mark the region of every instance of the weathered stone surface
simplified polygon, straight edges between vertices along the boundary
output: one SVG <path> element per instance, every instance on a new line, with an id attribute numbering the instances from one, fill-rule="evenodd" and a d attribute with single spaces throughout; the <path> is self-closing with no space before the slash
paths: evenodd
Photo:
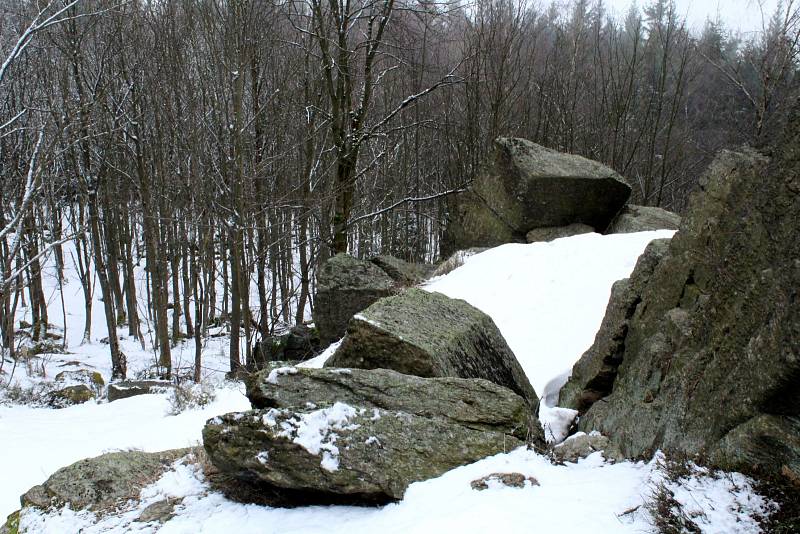
<path id="1" fill-rule="evenodd" d="M 338 403 L 328 408 L 295 410 L 271 409 L 224 415 L 210 420 L 203 430 L 204 446 L 213 464 L 223 472 L 249 485 L 260 487 L 262 493 L 293 504 L 332 503 L 376 504 L 401 499 L 407 487 L 413 482 L 436 477 L 453 468 L 520 446 L 523 442 L 500 432 L 481 431 L 403 412 L 354 406 Z"/>
<path id="2" fill-rule="evenodd" d="M 137 519 L 136 522 L 147 523 L 154 522 L 161 523 L 165 523 L 175 515 L 175 507 L 180 503 L 180 499 L 170 498 L 153 503 L 145 508 Z"/>
<path id="3" fill-rule="evenodd" d="M 380 268 L 389 276 L 393 279 L 395 283 L 401 286 L 410 286 L 418 284 L 426 280 L 432 273 L 434 266 L 425 264 L 410 263 L 392 256 L 384 255 L 380 255 L 369 260 Z"/>
<path id="4" fill-rule="evenodd" d="M 18 534 L 19 525 L 20 517 L 19 518 L 20 513 L 19 511 L 15 511 L 7 517 L 6 521 L 0 528 L 0 534 Z"/>
<path id="5" fill-rule="evenodd" d="M 74 510 L 88 509 L 94 511 L 105 511 L 113 509 L 117 503 L 138 496 L 140 490 L 157 479 L 169 466 L 172 462 L 188 453 L 188 448 L 153 453 L 130 451 L 108 453 L 94 458 L 81 460 L 71 465 L 58 470 L 41 485 L 35 486 L 20 498 L 22 507 L 33 507 L 44 509 L 68 505 Z"/>
<path id="6" fill-rule="evenodd" d="M 290 409 L 311 402 L 317 407 L 327 407 L 339 402 L 370 409 L 377 408 L 431 418 L 476 429 L 513 435 L 522 440 L 527 440 L 532 424 L 538 427 L 538 422 L 532 419 L 528 405 L 522 398 L 508 389 L 482 379 L 438 378 L 423 378 L 402 374 L 389 370 L 284 368 L 273 372 L 263 371 L 249 377 L 247 381 L 247 395 L 254 408 L 269 408 Z"/>
<path id="7" fill-rule="evenodd" d="M 540 486 L 539 482 L 533 477 L 527 477 L 520 473 L 515 472 L 513 473 L 494 473 L 471 482 L 471 489 L 481 491 L 486 490 L 493 486 L 499 485 L 516 488 L 523 488 L 527 486 Z"/>
<path id="8" fill-rule="evenodd" d="M 556 239 L 594 232 L 595 230 L 590 226 L 579 223 L 575 223 L 565 226 L 536 228 L 526 233 L 526 241 L 530 243 L 547 241 L 551 241 Z"/>
<path id="9" fill-rule="evenodd" d="M 78 370 L 68 370 L 59 372 L 55 377 L 56 382 L 72 384 L 84 384 L 98 388 L 101 388 L 106 384 L 100 372 L 83 369 Z"/>
<path id="10" fill-rule="evenodd" d="M 431 276 L 434 277 L 443 276 L 463 265 L 465 260 L 469 257 L 487 250 L 487 248 L 477 247 L 476 247 L 465 250 L 459 250 L 453 253 L 448 257 L 437 264 Z"/>
<path id="11" fill-rule="evenodd" d="M 95 398 L 95 391 L 87 385 L 81 384 L 65 387 L 48 393 L 47 397 L 48 405 L 54 408 L 64 408 L 70 406 L 84 403 Z"/>
<path id="12" fill-rule="evenodd" d="M 622 456 L 617 449 L 613 446 L 608 438 L 596 432 L 589 434 L 581 432 L 570 437 L 553 448 L 552 453 L 553 459 L 557 462 L 574 462 L 587 457 L 593 453 L 599 451 L 603 451 L 604 455 L 607 459 L 618 459 Z"/>
<path id="13" fill-rule="evenodd" d="M 337 254 L 324 264 L 317 275 L 317 290 L 313 315 L 321 344 L 325 346 L 340 339 L 344 334 L 349 320 L 354 315 L 379 299 L 392 294 L 395 284 L 391 277 L 376 265 L 368 261 L 359 260 L 345 254 Z"/>
<path id="14" fill-rule="evenodd" d="M 576 410 L 583 414 L 597 401 L 610 393 L 625 351 L 625 341 L 629 323 L 633 317 L 641 301 L 641 296 L 654 270 L 662 258 L 668 253 L 669 239 L 659 239 L 651 242 L 640 257 L 630 278 L 618 281 L 613 285 L 610 298 L 603 321 L 593 344 L 573 367 L 572 374 L 567 384 L 561 390 L 558 405 Z"/>
<path id="15" fill-rule="evenodd" d="M 109 384 L 107 391 L 107 397 L 110 402 L 117 400 L 145 394 L 161 393 L 168 389 L 174 388 L 174 384 L 168 381 L 154 380 L 127 380 Z"/>
<path id="16" fill-rule="evenodd" d="M 448 219 L 441 245 L 443 255 L 447 256 L 457 250 L 477 246 L 494 246 L 511 242 L 525 242 L 525 235 L 534 228 L 566 226 L 575 223 L 585 224 L 599 231 L 604 231 L 624 205 L 630 195 L 631 188 L 619 174 L 598 162 L 548 149 L 523 139 L 511 138 L 497 138 L 494 143 L 494 157 L 487 167 L 476 179 L 470 192 L 448 198 Z"/>
<path id="17" fill-rule="evenodd" d="M 482 378 L 508 388 L 525 398 L 535 414 L 538 407 L 538 398 L 516 358 L 490 317 L 464 301 L 417 289 L 409 289 L 400 294 L 380 300 L 353 318 L 348 325 L 347 334 L 340 347 L 328 361 L 326 367 L 373 369 L 382 368 L 423 377 L 443 377 Z"/>
<path id="18" fill-rule="evenodd" d="M 270 336 L 254 344 L 251 360 L 247 362 L 248 370 L 253 371 L 264 369 L 268 367 L 270 362 L 284 361 L 299 362 L 312 358 L 321 349 L 319 336 L 315 328 L 304 325 L 296 325 L 284 334 L 277 336 Z"/>
<path id="19" fill-rule="evenodd" d="M 690 453 L 707 452 L 719 466 L 728 469 L 758 468 L 777 475 L 800 474 L 800 451 L 796 445 L 800 412 L 800 236 L 800 117 L 796 111 L 782 142 L 772 151 L 772 160 L 752 150 L 722 151 L 708 170 L 678 232 L 670 244 L 669 253 L 656 267 L 628 326 L 621 363 L 611 395 L 591 406 L 578 425 L 583 430 L 598 429 L 608 434 L 626 456 L 645 456 L 657 449 Z"/>
<path id="20" fill-rule="evenodd" d="M 667 229 L 672 230 L 676 230 L 680 227 L 681 217 L 675 213 L 656 207 L 632 205 L 628 204 L 615 219 L 607 231 L 608 234 L 630 233 L 637 232 Z"/>

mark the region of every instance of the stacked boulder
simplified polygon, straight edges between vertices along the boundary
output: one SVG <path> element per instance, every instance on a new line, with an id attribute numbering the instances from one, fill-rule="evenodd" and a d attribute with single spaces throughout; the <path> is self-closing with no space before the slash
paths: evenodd
<path id="1" fill-rule="evenodd" d="M 389 256 L 378 256 L 369 261 L 357 259 L 346 254 L 337 254 L 324 263 L 317 275 L 317 289 L 315 298 L 314 319 L 321 346 L 326 346 L 340 339 L 344 335 L 348 322 L 353 315 L 380 299 L 393 294 L 402 288 L 420 283 L 430 275 L 433 266 L 414 264 Z"/>
<path id="2" fill-rule="evenodd" d="M 418 289 L 410 289 L 398 295 L 382 299 L 355 316 L 349 323 L 346 335 L 340 347 L 326 363 L 326 367 L 340 367 L 370 369 L 386 368 L 407 374 L 425 377 L 452 377 L 485 379 L 508 388 L 527 400 L 533 408 L 538 407 L 538 398 L 519 363 L 491 318 L 465 301 Z"/>
<path id="3" fill-rule="evenodd" d="M 750 149 L 722 152 L 708 170 L 679 231 L 670 243 L 653 243 L 637 265 L 630 279 L 615 285 L 605 319 L 593 345 L 574 367 L 572 378 L 562 392 L 560 404 L 580 410 L 579 430 L 606 432 L 625 457 L 647 457 L 657 449 L 693 455 L 702 454 L 706 460 L 725 469 L 759 471 L 800 481 L 800 286 L 800 110 L 791 121 L 782 141 L 769 156 Z"/>
<path id="4" fill-rule="evenodd" d="M 247 486 L 265 502 L 283 505 L 336 503 L 375 504 L 399 500 L 412 482 L 436 477 L 453 468 L 524 445 L 544 445 L 542 430 L 534 418 L 539 399 L 491 318 L 464 302 L 414 289 L 378 301 L 350 320 L 343 343 L 323 370 L 286 366 L 250 375 L 246 391 L 254 410 L 229 414 L 209 420 L 203 432 L 204 446 L 211 461 L 225 475 Z"/>
<path id="5" fill-rule="evenodd" d="M 441 256 L 446 257 L 458 250 L 474 247 L 490 247 L 510 243 L 545 241 L 591 232 L 616 233 L 662 229 L 677 229 L 680 220 L 678 216 L 660 208 L 625 205 L 631 193 L 631 187 L 622 176 L 603 164 L 575 155 L 567 154 L 546 148 L 524 139 L 500 137 L 494 141 L 492 158 L 476 178 L 469 191 L 461 195 L 450 197 L 448 209 L 449 216 L 441 241 Z"/>

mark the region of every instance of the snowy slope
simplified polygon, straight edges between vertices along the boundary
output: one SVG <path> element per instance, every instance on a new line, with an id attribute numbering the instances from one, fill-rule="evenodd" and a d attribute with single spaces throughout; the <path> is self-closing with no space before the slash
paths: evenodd
<path id="1" fill-rule="evenodd" d="M 539 396 L 554 396 L 566 381 L 573 364 L 592 343 L 604 316 L 613 283 L 630 275 L 639 256 L 652 239 L 672 237 L 674 231 L 661 231 L 603 236 L 593 233 L 541 243 L 504 245 L 467 258 L 463 266 L 427 284 L 425 289 L 465 300 L 491 316 L 518 359 Z M 548 405 L 557 399 L 548 398 Z"/>

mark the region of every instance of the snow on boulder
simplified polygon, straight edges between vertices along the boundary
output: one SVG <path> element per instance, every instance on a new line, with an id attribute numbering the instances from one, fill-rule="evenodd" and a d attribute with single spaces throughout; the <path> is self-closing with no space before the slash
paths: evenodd
<path id="1" fill-rule="evenodd" d="M 33 487 L 19 498 L 24 507 L 33 507 L 43 510 L 67 505 L 74 510 L 88 509 L 96 512 L 113 510 L 120 504 L 137 495 L 140 489 L 156 480 L 175 460 L 189 453 L 189 449 L 177 449 L 154 453 L 147 453 L 139 451 L 126 451 L 109 453 L 93 458 L 81 460 L 57 471 L 42 484 Z"/>
<path id="2" fill-rule="evenodd" d="M 268 408 L 289 409 L 310 403 L 315 407 L 332 405 L 338 401 L 370 409 L 392 410 L 432 418 L 478 430 L 501 432 L 525 440 L 529 433 L 531 415 L 525 400 L 508 389 L 483 379 L 439 378 L 422 378 L 384 369 L 369 370 L 357 369 L 310 369 L 294 368 L 294 372 L 274 375 L 265 371 L 249 376 L 247 382 L 247 395 L 254 408 Z"/>
<path id="3" fill-rule="evenodd" d="M 625 350 L 625 338 L 631 321 L 641 300 L 641 296 L 653 272 L 668 250 L 670 240 L 660 239 L 651 242 L 640 257 L 630 278 L 623 279 L 614 284 L 604 318 L 593 344 L 574 366 L 569 382 L 560 390 L 559 406 L 575 409 L 582 415 L 597 401 L 610 394 Z"/>
<path id="4" fill-rule="evenodd" d="M 324 408 L 285 409 L 275 408 L 223 415 L 209 421 L 203 431 L 204 446 L 212 463 L 224 474 L 236 480 L 234 486 L 247 486 L 249 495 L 258 495 L 265 502 L 277 505 L 298 505 L 343 503 L 358 504 L 379 504 L 402 499 L 407 487 L 413 482 L 435 478 L 454 468 L 521 446 L 523 442 L 502 432 L 478 430 L 432 418 L 415 415 L 402 411 L 380 409 L 337 402 Z"/>

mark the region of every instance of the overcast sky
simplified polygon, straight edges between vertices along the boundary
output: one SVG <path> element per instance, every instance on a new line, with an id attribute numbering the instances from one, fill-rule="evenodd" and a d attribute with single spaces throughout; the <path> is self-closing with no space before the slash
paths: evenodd
<path id="1" fill-rule="evenodd" d="M 681 14 L 686 16 L 690 27 L 700 30 L 708 17 L 714 18 L 718 12 L 730 28 L 737 28 L 744 32 L 761 29 L 761 16 L 757 0 L 675 0 Z M 611 7 L 619 14 L 625 14 L 633 0 L 606 0 L 607 5 Z M 762 0 L 768 17 L 775 8 L 779 0 Z M 636 0 L 639 6 L 647 4 L 649 0 Z"/>

